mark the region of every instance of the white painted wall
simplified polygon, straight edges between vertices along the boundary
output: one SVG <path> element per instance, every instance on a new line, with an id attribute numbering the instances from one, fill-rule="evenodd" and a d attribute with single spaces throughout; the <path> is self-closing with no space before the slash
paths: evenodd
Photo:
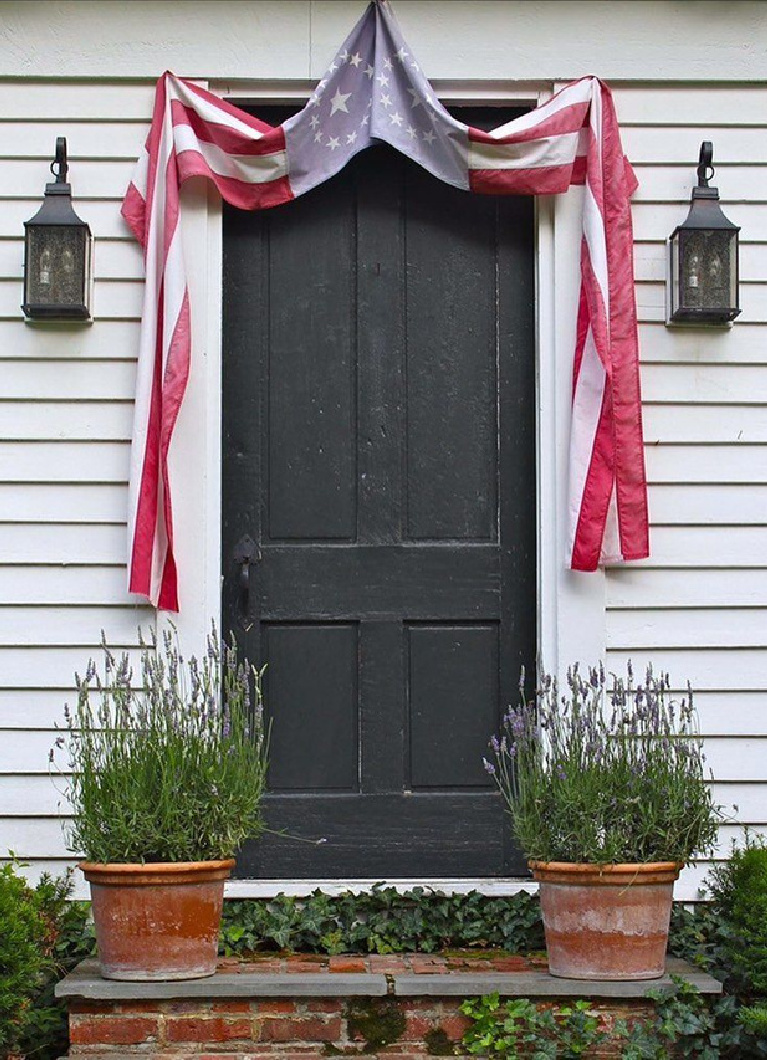
<path id="1" fill-rule="evenodd" d="M 767 113 L 767 6 L 762 3 L 558 2 L 399 0 L 393 5 L 411 47 L 445 99 L 538 97 L 570 78 L 593 72 L 613 84 L 626 150 L 640 177 L 634 214 L 653 554 L 645 563 L 592 576 L 573 575 L 563 569 L 561 510 L 564 494 L 569 376 L 578 276 L 570 247 L 577 230 L 577 193 L 539 203 L 539 485 L 542 641 L 548 658 L 565 662 L 606 651 L 611 667 L 649 658 L 695 686 L 718 796 L 741 822 L 767 827 Z M 101 627 L 115 645 L 136 646 L 136 627 L 154 616 L 125 595 L 125 489 L 142 279 L 141 256 L 119 216 L 119 206 L 151 113 L 153 81 L 164 68 L 209 81 L 225 95 L 271 99 L 304 97 L 364 7 L 358 0 L 265 0 L 259 3 L 135 0 L 130 6 L 78 0 L 14 3 L 0 1 L 0 778 L 0 855 L 10 848 L 30 864 L 29 874 L 62 867 L 67 857 L 57 820 L 59 797 L 47 774 L 47 754 L 74 677 L 97 647 Z M 192 269 L 195 369 L 177 434 L 179 554 L 187 573 L 182 632 L 198 644 L 217 599 L 220 327 L 220 215 L 214 198 L 198 187 L 186 195 L 185 237 Z M 686 214 L 700 141 L 713 139 L 718 178 L 727 214 L 742 227 L 742 316 L 730 331 L 671 331 L 663 325 L 664 238 Z M 24 325 L 20 314 L 23 222 L 37 209 L 56 140 L 67 135 L 76 207 L 97 236 L 95 322 L 91 328 L 37 328 Z M 679 894 L 694 896 L 703 868 L 688 871 Z M 724 848 L 739 829 L 733 824 L 723 832 Z"/>

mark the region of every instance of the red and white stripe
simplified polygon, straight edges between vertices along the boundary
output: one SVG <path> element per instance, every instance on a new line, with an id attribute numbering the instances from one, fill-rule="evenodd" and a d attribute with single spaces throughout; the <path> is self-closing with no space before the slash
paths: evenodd
<path id="1" fill-rule="evenodd" d="M 622 150 L 610 91 L 594 77 L 569 85 L 536 110 L 490 133 L 469 128 L 466 160 L 470 190 L 486 193 L 556 194 L 575 184 L 585 184 L 581 249 L 581 286 L 573 377 L 570 485 L 571 567 L 590 571 L 607 558 L 639 559 L 648 555 L 648 526 L 633 276 L 630 198 L 637 183 Z M 179 223 L 179 188 L 188 177 L 202 175 L 213 181 L 226 201 L 242 209 L 268 208 L 293 199 L 284 129 L 270 127 L 197 86 L 166 72 L 158 83 L 152 125 L 122 212 L 145 251 L 146 271 L 131 468 L 129 523 L 129 591 L 146 596 L 161 609 L 179 609 L 168 464 L 169 448 L 191 365 L 190 312 Z"/>
<path id="2" fill-rule="evenodd" d="M 288 179 L 283 129 L 273 129 L 191 83 L 167 73 L 158 81 L 153 120 L 146 143 L 121 211 L 144 249 L 146 278 L 138 367 L 129 495 L 129 591 L 146 596 L 159 608 L 178 611 L 178 588 L 173 546 L 173 529 L 168 462 L 170 443 L 189 374 L 191 349 L 189 302 L 179 220 L 179 189 L 189 176 L 202 175 L 212 180 L 226 200 L 243 209 L 265 208 L 293 198 Z"/>
<path id="3" fill-rule="evenodd" d="M 571 568 L 591 571 L 605 561 L 641 559 L 649 555 L 647 496 L 644 461 L 635 299 L 634 294 L 630 200 L 637 182 L 622 149 L 610 90 L 595 78 L 585 78 L 566 87 L 539 108 L 492 132 L 469 129 L 469 178 L 471 190 L 488 193 L 556 194 L 575 184 L 585 184 L 581 244 L 581 285 L 573 372 L 569 499 Z"/>

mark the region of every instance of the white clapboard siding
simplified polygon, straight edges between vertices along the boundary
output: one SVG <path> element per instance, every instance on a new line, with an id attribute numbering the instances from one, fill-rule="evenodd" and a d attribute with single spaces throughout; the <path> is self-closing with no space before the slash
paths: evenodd
<path id="1" fill-rule="evenodd" d="M 662 671 L 671 673 L 675 685 L 688 680 L 695 690 L 728 692 L 735 696 L 742 690 L 761 691 L 764 685 L 764 666 L 765 648 L 726 648 L 705 646 L 698 649 L 688 647 L 678 648 L 668 643 L 663 635 L 662 617 L 657 623 L 658 639 L 663 641 L 662 647 L 647 649 L 608 646 L 607 655 L 608 670 L 620 674 L 626 672 L 628 660 L 632 661 L 636 673 L 643 673 L 648 664 L 652 664 L 656 673 Z M 744 761 L 742 774 L 745 779 L 748 766 Z"/>
<path id="2" fill-rule="evenodd" d="M 132 400 L 135 387 L 135 364 L 121 360 L 114 361 L 107 357 L 96 363 L 81 363 L 76 358 L 64 368 L 59 362 L 42 358 L 15 366 L 12 372 L 0 373 L 0 401 L 10 398 L 45 401 L 70 401 L 75 402 L 99 400 Z"/>
<path id="3" fill-rule="evenodd" d="M 111 565 L 89 559 L 80 564 L 52 565 L 36 564 L 0 565 L 0 598 L 8 605 L 19 604 L 54 605 L 66 604 L 110 607 L 116 601 L 124 602 L 127 582 L 125 556 L 122 561 Z M 71 516 L 72 509 L 68 506 L 67 514 Z M 76 502 L 80 503 L 83 489 Z"/>
<path id="4" fill-rule="evenodd" d="M 767 446 L 752 445 L 740 443 L 729 444 L 691 445 L 657 442 L 649 442 L 645 447 L 648 480 L 652 483 L 738 483 L 749 484 L 767 482 Z"/>
<path id="5" fill-rule="evenodd" d="M 99 127 L 102 122 L 146 122 L 151 115 L 154 99 L 155 83 L 150 81 L 141 84 L 77 82 L 59 81 L 55 83 L 34 81 L 28 82 L 9 81 L 0 83 L 3 105 L 2 113 L 6 119 L 11 118 L 18 122 L 41 122 L 51 131 L 54 146 L 60 120 L 67 120 L 95 122 Z"/>
<path id="6" fill-rule="evenodd" d="M 135 154 L 133 160 L 108 161 L 72 160 L 72 169 L 69 175 L 73 197 L 77 199 L 110 198 L 120 198 L 124 195 L 132 176 L 135 165 Z M 4 159 L 0 165 L 0 197 L 11 198 L 21 189 L 40 187 L 50 178 L 49 159 Z M 105 139 L 104 148 L 109 149 L 109 142 Z"/>
<path id="7" fill-rule="evenodd" d="M 635 239 L 661 241 L 667 239 L 676 226 L 682 223 L 687 215 L 688 207 L 682 203 L 650 203 L 638 201 L 632 208 L 634 233 Z M 760 243 L 767 240 L 767 204 L 761 198 L 748 203 L 738 202 L 730 203 L 726 194 L 726 190 L 723 185 L 720 190 L 724 210 L 731 221 L 742 228 L 741 238 L 744 243 Z M 693 172 L 696 168 L 700 140 L 694 151 Z M 761 188 L 755 188 L 755 195 L 763 196 L 765 191 Z M 767 139 L 764 132 L 761 132 L 762 140 Z"/>
<path id="8" fill-rule="evenodd" d="M 132 644 L 137 642 L 137 627 L 146 618 L 145 609 L 132 605 L 107 609 L 96 607 L 45 607 L 46 641 L 47 645 L 91 645 L 99 630 L 103 630 L 108 644 Z M 38 607 L 10 606 L 0 606 L 0 647 L 15 646 L 33 647 L 36 643 L 35 625 L 40 616 Z"/>
<path id="9" fill-rule="evenodd" d="M 651 560 L 607 572 L 608 665 L 620 673 L 629 657 L 639 671 L 647 660 L 670 672 L 673 685 L 682 688 L 686 678 L 692 683 L 702 732 L 706 734 L 707 764 L 716 778 L 714 793 L 730 820 L 751 824 L 758 833 L 767 823 L 767 428 L 767 182 L 767 91 L 764 86 L 730 86 L 701 90 L 691 86 L 619 87 L 615 95 L 624 145 L 639 179 L 634 208 L 635 257 L 641 352 L 647 472 L 650 482 Z M 726 214 L 741 227 L 741 316 L 732 328 L 718 330 L 665 328 L 666 237 L 686 216 L 701 141 L 713 140 L 716 179 Z M 681 887 L 686 893 L 705 880 L 707 862 L 684 871 Z M 715 858 L 725 858 L 738 829 L 730 824 L 722 828 Z"/>
<path id="10" fill-rule="evenodd" d="M 722 443 L 752 443 L 767 444 L 767 406 L 760 404 L 687 404 L 680 402 L 656 402 L 645 400 L 643 412 L 644 435 L 646 443 L 694 443 L 699 444 Z"/>
<path id="11" fill-rule="evenodd" d="M 668 485 L 652 484 L 649 491 L 650 520 L 653 525 L 716 525 L 725 526 L 745 524 L 760 525 L 764 523 L 767 506 L 767 484 L 754 485 L 710 484 L 698 485 L 680 484 Z"/>
<path id="12" fill-rule="evenodd" d="M 57 523 L 40 524 L 30 523 L 0 523 L 0 553 L 4 564 L 20 564 L 119 563 L 125 559 L 126 541 L 126 529 L 123 524 Z"/>
<path id="13" fill-rule="evenodd" d="M 763 404 L 761 387 L 764 381 L 764 366 L 734 365 L 712 360 L 708 363 L 702 362 L 694 366 L 669 362 L 643 365 L 642 374 L 642 397 L 647 402 L 736 404 L 740 405 Z"/>
<path id="14" fill-rule="evenodd" d="M 133 420 L 133 401 L 92 402 L 79 404 L 54 402 L 29 401 L 25 402 L 10 402 L 0 403 L 0 419 L 5 439 L 30 440 L 39 440 L 42 424 L 46 439 L 59 440 L 94 441 L 110 440 L 125 441 L 130 440 Z"/>
<path id="15" fill-rule="evenodd" d="M 0 356 L 4 361 L 13 360 L 18 363 L 28 360 L 36 363 L 40 360 L 74 361 L 78 363 L 89 360 L 104 360 L 106 351 L 110 360 L 120 359 L 135 362 L 137 354 L 140 324 L 136 321 L 110 320 L 100 320 L 98 329 L 92 326 L 82 327 L 59 325 L 19 325 L 18 319 L 12 320 L 0 320 Z"/>
<path id="16" fill-rule="evenodd" d="M 644 163 L 640 164 L 634 163 L 634 170 L 639 184 L 633 196 L 633 203 L 662 203 L 675 202 L 680 204 L 680 211 L 689 206 L 692 188 L 697 184 L 696 167 L 687 163 L 660 168 Z M 755 187 L 763 186 L 767 176 L 767 165 L 738 165 L 722 164 L 717 161 L 716 168 L 717 184 L 721 184 L 728 203 L 753 203 Z M 762 196 L 762 201 L 767 200 L 767 191 Z"/>
<path id="17" fill-rule="evenodd" d="M 0 664 L 3 676 L 3 688 L 10 689 L 44 690 L 48 687 L 70 691 L 75 673 L 83 673 L 89 659 L 100 657 L 100 631 L 97 627 L 90 644 L 72 647 L 24 646 L 0 647 Z M 35 772 L 39 763 L 35 763 L 36 753 L 29 761 L 23 750 L 22 740 L 20 756 L 16 758 L 14 772 Z M 10 754 L 8 748 L 13 744 L 14 732 L 4 733 L 0 746 L 0 758 L 3 762 Z M 134 672 L 140 673 L 140 657 L 138 651 L 129 651 Z M 130 645 L 111 644 L 116 649 L 129 649 Z M 105 625 L 108 621 L 108 611 L 105 610 Z M 131 644 L 138 639 L 134 635 Z"/>
<path id="18" fill-rule="evenodd" d="M 26 871 L 32 880 L 44 872 L 59 874 L 73 861 L 63 844 L 47 759 L 65 699 L 73 700 L 74 673 L 97 655 L 101 628 L 113 643 L 136 644 L 138 624 L 147 630 L 155 613 L 126 594 L 126 529 L 128 454 L 143 278 L 142 254 L 120 214 L 121 201 L 146 136 L 154 95 L 154 83 L 56 81 L 0 82 L 0 500 L 0 860 L 9 849 L 30 862 Z M 94 233 L 94 325 L 25 325 L 21 318 L 24 222 L 38 210 L 57 136 L 67 137 L 74 207 Z M 76 896 L 88 895 L 80 878 Z"/>
<path id="19" fill-rule="evenodd" d="M 727 124 L 707 126 L 705 136 L 701 136 L 700 128 L 627 124 L 622 126 L 621 134 L 624 150 L 630 161 L 640 163 L 654 163 L 666 166 L 675 163 L 695 167 L 698 161 L 700 145 L 703 139 L 711 140 L 714 145 L 714 165 L 725 164 L 767 164 L 767 147 L 764 134 L 767 121 L 756 127 L 739 127 L 737 123 L 737 112 L 733 112 Z M 723 188 L 721 194 L 727 196 L 727 191 Z"/>
<path id="20" fill-rule="evenodd" d="M 121 442 L 57 442 L 44 439 L 37 442 L 0 442 L 0 481 L 11 482 L 84 482 L 123 483 L 128 481 L 129 458 L 129 444 Z M 39 426 L 40 433 L 46 435 L 46 426 L 43 422 Z"/>
<path id="21" fill-rule="evenodd" d="M 658 364 L 693 365 L 707 366 L 718 365 L 767 365 L 767 328 L 761 325 L 738 320 L 736 325 L 728 328 L 669 328 L 659 321 L 640 323 L 639 330 L 640 357 L 643 367 Z M 767 244 L 760 249 L 767 258 Z"/>
<path id="22" fill-rule="evenodd" d="M 0 483 L 0 522 L 41 523 L 53 522 L 60 523 L 124 523 L 126 518 L 127 500 L 127 489 L 119 486 L 95 485 L 91 483 L 9 485 Z M 8 602 L 5 587 L 0 579 L 0 604 Z"/>
<path id="23" fill-rule="evenodd" d="M 612 612 L 610 618 L 611 644 L 645 652 L 656 645 L 660 625 L 667 645 L 685 648 L 750 647 L 767 648 L 767 602 L 764 608 L 738 609 L 734 608 L 704 609 L 692 612 L 687 609 L 666 609 L 662 611 L 639 612 L 627 609 Z M 0 611 L 0 639 L 2 636 L 2 615 Z M 765 767 L 767 767 L 767 749 L 765 749 Z"/>
<path id="24" fill-rule="evenodd" d="M 121 199 L 147 132 L 154 91 L 151 81 L 0 81 L 0 858 L 9 848 L 28 861 L 31 878 L 71 863 L 59 825 L 60 797 L 48 775 L 48 756 L 65 699 L 72 698 L 74 673 L 97 653 L 101 630 L 135 651 L 138 625 L 147 626 L 153 613 L 127 595 L 125 561 L 128 458 L 143 273 L 141 253 L 120 215 Z M 732 813 L 713 857 L 722 858 L 743 824 L 767 827 L 767 90 L 764 85 L 618 84 L 614 93 L 625 149 L 639 180 L 633 212 L 652 552 L 650 560 L 606 571 L 607 664 L 620 673 L 630 657 L 639 670 L 648 661 L 670 672 L 679 688 L 692 681 L 717 801 Z M 670 329 L 664 326 L 666 237 L 685 218 L 701 141 L 711 138 L 724 210 L 741 228 L 742 315 L 731 329 Z M 56 136 L 67 136 L 75 208 L 95 232 L 95 284 L 93 326 L 42 328 L 23 324 L 20 314 L 24 222 L 38 209 Z M 709 862 L 686 868 L 676 894 L 690 899 L 699 896 Z"/>
<path id="25" fill-rule="evenodd" d="M 639 561 L 636 565 L 656 568 L 671 567 L 694 568 L 732 568 L 749 569 L 767 567 L 767 526 L 729 526 L 725 529 L 711 526 L 652 526 L 650 534 L 651 554 L 648 560 Z"/>
<path id="26" fill-rule="evenodd" d="M 654 86 L 650 84 L 618 85 L 612 91 L 621 128 L 627 128 L 632 125 L 654 128 L 665 126 L 703 128 L 731 126 L 737 116 L 737 125 L 744 127 L 755 126 L 762 127 L 766 125 L 764 87 L 745 84 L 722 86 L 708 83 L 703 91 L 698 86 L 668 85 Z"/>
<path id="27" fill-rule="evenodd" d="M 611 568 L 609 574 L 609 608 L 625 608 L 640 611 L 662 608 L 685 607 L 696 611 L 708 608 L 735 607 L 763 607 L 767 598 L 767 561 L 760 569 L 748 568 L 742 570 L 716 567 L 716 557 L 712 556 L 709 565 L 669 570 L 648 570 L 643 565 L 631 564 L 621 568 Z"/>
<path id="28" fill-rule="evenodd" d="M 133 120 L 78 121 L 64 120 L 57 123 L 57 135 L 67 138 L 68 160 L 77 170 L 72 179 L 76 182 L 73 188 L 74 193 L 78 193 L 80 165 L 93 159 L 103 160 L 115 165 L 121 161 L 133 162 L 145 140 L 150 125 L 144 118 Z M 48 121 L 19 123 L 12 121 L 0 120 L 0 158 L 18 162 L 36 159 L 50 162 L 54 144 L 50 140 L 50 126 Z"/>

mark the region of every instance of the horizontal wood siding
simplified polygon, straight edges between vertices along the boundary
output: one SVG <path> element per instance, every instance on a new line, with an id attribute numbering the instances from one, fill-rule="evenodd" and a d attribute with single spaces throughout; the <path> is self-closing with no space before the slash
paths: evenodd
<path id="1" fill-rule="evenodd" d="M 683 690 L 688 679 L 694 690 L 715 792 L 729 819 L 714 855 L 721 859 L 747 823 L 755 831 L 767 831 L 767 185 L 767 88 L 670 86 L 617 88 L 615 97 L 625 145 L 640 182 L 635 201 L 635 257 L 640 334 L 647 472 L 650 486 L 651 558 L 643 563 L 607 569 L 607 630 L 609 667 L 621 673 L 630 657 L 640 675 L 648 661 L 669 672 L 673 687 Z M 725 213 L 741 227 L 741 316 L 729 330 L 665 328 L 665 238 L 686 216 L 700 142 L 713 140 L 716 175 Z M 684 874 L 688 887 L 704 877 L 707 861 Z"/>
<path id="2" fill-rule="evenodd" d="M 142 257 L 119 214 L 119 206 L 152 109 L 151 83 L 0 81 L 0 636 L 0 858 L 9 848 L 30 864 L 30 875 L 62 867 L 67 857 L 58 816 L 67 809 L 48 771 L 48 755 L 65 700 L 72 698 L 73 676 L 97 650 L 102 627 L 114 645 L 135 650 L 137 626 L 153 619 L 151 610 L 129 603 L 125 594 L 126 486 L 142 281 Z M 614 90 L 625 146 L 640 181 L 634 206 L 635 252 L 652 530 L 652 559 L 607 572 L 607 643 L 609 668 L 620 672 L 627 659 L 668 669 L 675 685 L 694 684 L 717 798 L 731 814 L 716 855 L 720 857 L 743 823 L 767 828 L 767 301 L 767 91 L 763 86 L 630 85 Z M 665 238 L 685 216 L 701 140 L 713 139 L 716 177 L 728 216 L 741 226 L 742 315 L 730 330 L 669 330 L 664 321 Z M 20 316 L 24 221 L 38 209 L 57 135 L 67 136 L 75 206 L 96 236 L 94 326 L 79 328 L 25 326 Z M 685 872 L 685 894 L 690 897 L 705 875 L 706 863 Z"/>
<path id="3" fill-rule="evenodd" d="M 63 793 L 64 779 L 50 776 L 48 757 L 66 701 L 73 702 L 74 673 L 83 671 L 90 656 L 97 656 L 102 628 L 111 646 L 135 650 L 138 626 L 149 627 L 154 611 L 129 602 L 125 587 L 127 477 L 143 269 L 141 252 L 120 217 L 119 207 L 135 157 L 145 136 L 152 97 L 152 86 L 0 83 L 0 325 L 0 789 L 0 858 L 10 850 L 29 865 L 30 876 L 61 869 L 68 858 L 59 815 L 69 812 Z M 39 206 L 57 136 L 67 136 L 75 210 L 91 225 L 96 240 L 94 322 L 90 327 L 27 326 L 22 320 L 23 223 Z"/>

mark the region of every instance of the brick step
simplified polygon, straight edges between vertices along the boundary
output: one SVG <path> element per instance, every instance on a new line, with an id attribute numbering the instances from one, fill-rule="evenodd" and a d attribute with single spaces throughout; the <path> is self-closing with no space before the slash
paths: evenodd
<path id="1" fill-rule="evenodd" d="M 469 1021 L 459 1012 L 462 999 L 492 992 L 550 1002 L 587 997 L 608 1034 L 616 1020 L 649 1015 L 653 1004 L 646 996 L 647 989 L 671 980 L 629 983 L 570 981 L 554 978 L 539 963 L 519 958 L 480 956 L 468 958 L 396 955 L 378 958 L 269 958 L 264 960 L 223 962 L 213 978 L 180 982 L 132 983 L 101 979 L 96 962 L 85 961 L 57 986 L 57 996 L 67 999 L 70 1023 L 70 1060 L 212 1060 L 241 1060 L 267 1055 L 286 1060 L 348 1055 L 387 1060 L 410 1060 L 437 1055 L 460 1056 L 460 1041 Z M 721 984 L 682 962 L 669 960 L 669 971 L 690 980 L 704 993 L 721 993 Z M 608 1045 L 593 1056 L 606 1058 L 620 1056 L 617 1046 Z"/>

